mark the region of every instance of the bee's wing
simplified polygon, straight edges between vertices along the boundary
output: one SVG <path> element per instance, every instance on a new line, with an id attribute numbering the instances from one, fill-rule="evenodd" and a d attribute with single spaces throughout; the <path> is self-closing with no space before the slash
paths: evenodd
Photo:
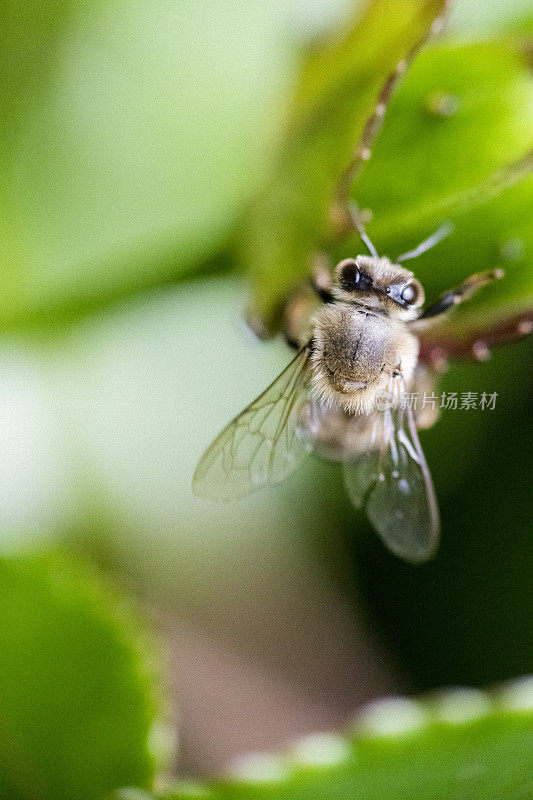
<path id="1" fill-rule="evenodd" d="M 310 375 L 310 349 L 306 344 L 287 367 L 261 395 L 228 424 L 208 448 L 199 462 L 193 478 L 192 487 L 195 494 L 217 500 L 230 500 L 249 494 L 263 485 L 280 481 L 290 473 L 308 450 L 297 433 L 298 413 L 301 403 L 306 398 L 306 390 Z"/>
<path id="2" fill-rule="evenodd" d="M 440 531 L 439 512 L 430 473 L 419 440 L 413 415 L 408 403 L 404 409 L 400 403 L 383 411 L 375 411 L 375 428 L 374 432 L 376 447 L 360 455 L 357 459 L 344 465 L 345 483 L 352 502 L 357 507 L 365 506 L 368 518 L 389 549 L 396 555 L 411 563 L 421 563 L 431 558 L 437 549 Z M 393 394 L 398 398 L 398 387 L 404 385 L 401 376 L 394 380 Z"/>

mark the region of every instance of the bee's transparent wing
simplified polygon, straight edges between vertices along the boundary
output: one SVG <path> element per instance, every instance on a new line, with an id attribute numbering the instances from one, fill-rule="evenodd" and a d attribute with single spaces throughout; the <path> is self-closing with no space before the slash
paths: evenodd
<path id="1" fill-rule="evenodd" d="M 404 407 L 398 401 L 398 387 L 405 386 L 401 377 L 396 378 L 393 394 L 398 405 L 374 412 L 375 422 L 374 434 L 375 446 L 344 466 L 345 483 L 352 503 L 357 507 L 365 507 L 368 518 L 389 549 L 396 555 L 411 563 L 420 563 L 429 560 L 434 554 L 439 543 L 440 525 L 438 508 L 430 473 L 420 444 L 412 411 L 407 402 Z"/>
<path id="2" fill-rule="evenodd" d="M 193 478 L 192 487 L 195 494 L 217 500 L 230 500 L 249 494 L 265 484 L 279 482 L 291 472 L 308 450 L 297 433 L 298 411 L 305 396 L 310 375 L 309 366 L 310 347 L 305 346 L 272 384 L 222 431 L 205 452 L 197 467 Z"/>

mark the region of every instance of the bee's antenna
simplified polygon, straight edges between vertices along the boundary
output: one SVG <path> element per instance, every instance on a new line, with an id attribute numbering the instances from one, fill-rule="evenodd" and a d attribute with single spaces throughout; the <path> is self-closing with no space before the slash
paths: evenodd
<path id="1" fill-rule="evenodd" d="M 429 237 L 421 243 L 413 250 L 400 255 L 396 260 L 398 263 L 416 258 L 420 255 L 433 247 L 452 232 L 454 228 L 453 222 L 446 222 L 436 231 Z"/>
<path id="2" fill-rule="evenodd" d="M 350 217 L 362 240 L 373 257 L 379 258 L 376 249 L 370 240 L 366 232 L 363 224 L 358 206 L 354 203 L 350 203 L 349 209 L 350 211 Z"/>
<path id="3" fill-rule="evenodd" d="M 374 246 L 370 240 L 363 228 L 359 229 L 358 227 L 358 231 L 362 240 L 367 247 L 371 255 L 376 258 L 379 258 L 378 254 Z"/>

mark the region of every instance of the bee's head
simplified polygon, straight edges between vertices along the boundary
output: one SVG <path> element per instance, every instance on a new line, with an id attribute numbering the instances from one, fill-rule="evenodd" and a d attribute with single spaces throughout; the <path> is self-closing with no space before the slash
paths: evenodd
<path id="1" fill-rule="evenodd" d="M 347 258 L 338 264 L 335 271 L 335 284 L 333 290 L 335 298 L 347 302 L 356 302 L 374 308 L 386 311 L 390 315 L 406 321 L 416 318 L 418 308 L 425 302 L 424 290 L 420 282 L 414 278 L 413 273 L 396 264 L 391 263 L 389 258 L 359 255 L 355 258 Z"/>

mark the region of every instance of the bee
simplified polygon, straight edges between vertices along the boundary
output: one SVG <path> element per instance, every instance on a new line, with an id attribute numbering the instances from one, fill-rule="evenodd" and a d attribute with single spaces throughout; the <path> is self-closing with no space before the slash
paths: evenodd
<path id="1" fill-rule="evenodd" d="M 488 282 L 503 276 L 501 269 L 475 274 L 425 308 L 424 287 L 402 263 L 423 253 L 449 233 L 452 226 L 446 225 L 411 251 L 392 261 L 378 254 L 363 229 L 358 230 L 370 253 L 342 260 L 336 268 L 330 287 L 313 285 L 322 303 L 312 319 L 312 335 L 299 349 L 292 361 L 265 391 L 230 422 L 204 453 L 193 476 L 193 492 L 217 500 L 231 500 L 248 494 L 266 484 L 282 481 L 309 452 L 325 459 L 342 462 L 347 492 L 355 508 L 363 508 L 376 531 L 393 554 L 415 564 L 427 561 L 436 553 L 440 534 L 439 511 L 430 472 L 420 444 L 417 428 L 430 426 L 435 419 L 424 419 L 424 412 L 415 413 L 405 396 L 428 381 L 427 371 L 419 362 L 421 332 Z"/>

